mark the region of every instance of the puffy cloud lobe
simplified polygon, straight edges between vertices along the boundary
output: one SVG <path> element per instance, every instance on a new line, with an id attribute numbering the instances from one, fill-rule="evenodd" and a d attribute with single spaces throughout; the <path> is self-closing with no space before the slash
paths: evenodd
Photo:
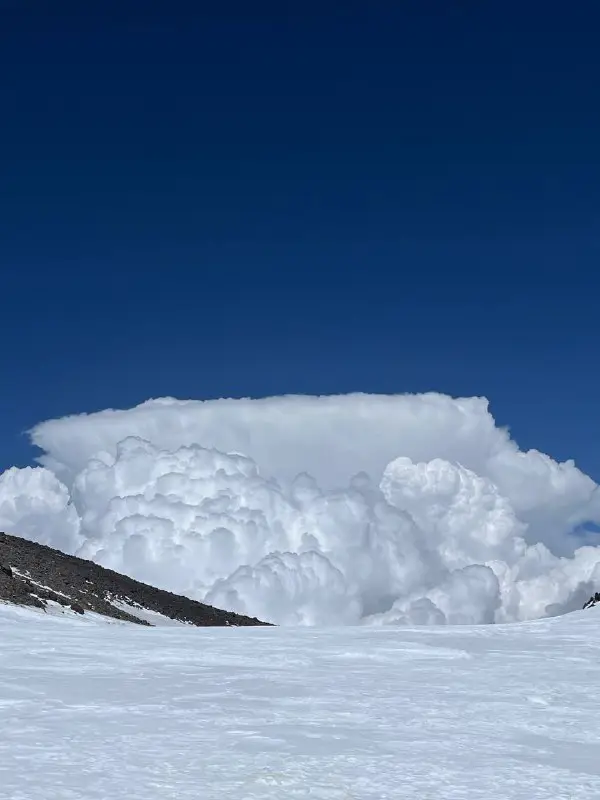
<path id="1" fill-rule="evenodd" d="M 600 548 L 588 546 L 577 549 L 571 529 L 585 520 L 600 520 L 596 484 L 569 462 L 560 465 L 537 451 L 522 453 L 504 430 L 496 428 L 483 398 L 457 399 L 432 394 L 420 396 L 374 397 L 363 395 L 320 398 L 283 397 L 256 401 L 151 401 L 128 411 L 108 411 L 47 422 L 35 427 L 32 439 L 46 451 L 42 461 L 48 469 L 10 470 L 0 477 L 0 520 L 6 529 L 66 549 L 137 578 L 221 606 L 283 624 L 402 624 L 488 623 L 537 617 L 576 608 L 600 578 Z"/>
<path id="2" fill-rule="evenodd" d="M 11 468 L 0 475 L 0 530 L 13 533 L 22 537 L 69 552 L 74 552 L 83 544 L 79 534 L 80 522 L 76 509 L 71 503 L 68 490 L 52 473 L 45 469 L 28 467 L 23 469 Z"/>
<path id="3" fill-rule="evenodd" d="M 370 621 L 382 624 L 425 625 L 442 624 L 489 624 L 496 621 L 496 613 L 501 603 L 499 582 L 492 568 L 480 565 L 471 565 L 451 572 L 445 580 L 422 596 L 403 598 L 396 601 L 390 611 Z"/>
<path id="4" fill-rule="evenodd" d="M 255 616 L 287 624 L 308 625 L 334 625 L 355 624 L 359 621 L 362 610 L 360 599 L 354 595 L 342 572 L 334 567 L 328 558 L 315 551 L 299 553 L 271 553 L 260 561 L 254 567 L 242 566 L 227 579 L 216 582 L 204 599 L 210 604 L 243 613 L 251 609 Z"/>
<path id="5" fill-rule="evenodd" d="M 428 540 L 441 552 L 447 566 L 459 567 L 496 558 L 512 561 L 522 555 L 526 547 L 522 537 L 527 527 L 518 520 L 509 502 L 499 494 L 497 487 L 489 481 L 462 467 L 437 459 L 425 464 L 413 464 L 408 458 L 399 458 L 387 466 L 382 479 L 381 488 L 388 503 L 409 513 L 420 528 L 427 533 Z"/>

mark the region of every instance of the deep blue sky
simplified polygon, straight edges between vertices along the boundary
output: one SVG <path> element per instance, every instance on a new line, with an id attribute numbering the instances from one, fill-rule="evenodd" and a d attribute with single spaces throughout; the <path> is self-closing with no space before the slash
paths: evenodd
<path id="1" fill-rule="evenodd" d="M 488 2 L 457 0 L 183 3 L 40 3 L 0 2 L 0 306 L 4 340 L 0 353 L 0 468 L 33 458 L 22 431 L 45 417 L 135 404 L 151 396 L 207 397 L 296 393 L 441 391 L 457 395 L 485 394 L 499 422 L 510 425 L 518 442 L 576 462 L 600 479 L 598 440 L 600 260 L 600 4 L 593 2 Z"/>

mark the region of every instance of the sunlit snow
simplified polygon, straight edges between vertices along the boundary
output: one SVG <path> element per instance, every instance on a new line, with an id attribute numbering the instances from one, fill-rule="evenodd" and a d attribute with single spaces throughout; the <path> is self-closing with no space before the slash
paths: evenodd
<path id="1" fill-rule="evenodd" d="M 600 793 L 600 608 L 552 619 L 511 625 L 412 629 L 394 627 L 201 629 L 186 627 L 140 628 L 95 617 L 57 616 L 0 605 L 0 797 L 12 800 L 296 800 L 566 800 L 597 800 Z"/>

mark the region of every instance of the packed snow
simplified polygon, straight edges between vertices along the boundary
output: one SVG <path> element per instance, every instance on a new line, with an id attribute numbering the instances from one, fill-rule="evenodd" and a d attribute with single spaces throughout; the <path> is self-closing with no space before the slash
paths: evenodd
<path id="1" fill-rule="evenodd" d="M 32 441 L 43 451 L 40 468 L 10 469 L 0 476 L 0 528 L 87 558 L 143 581 L 233 611 L 280 624 L 303 625 L 387 625 L 500 623 L 552 616 L 579 608 L 600 585 L 600 549 L 594 527 L 600 524 L 600 495 L 596 483 L 570 462 L 560 463 L 535 450 L 522 452 L 506 430 L 496 426 L 485 399 L 426 394 L 394 396 L 284 397 L 254 400 L 181 401 L 165 398 L 123 411 L 110 410 L 43 422 L 31 431 Z"/>
<path id="2" fill-rule="evenodd" d="M 141 628 L 90 615 L 65 617 L 0 605 L 0 797 L 9 800 L 200 800 L 301 800 L 466 800 L 597 800 L 600 793 L 600 608 L 551 619 L 510 625 L 421 628 L 386 627 L 201 629 L 186 627 Z"/>

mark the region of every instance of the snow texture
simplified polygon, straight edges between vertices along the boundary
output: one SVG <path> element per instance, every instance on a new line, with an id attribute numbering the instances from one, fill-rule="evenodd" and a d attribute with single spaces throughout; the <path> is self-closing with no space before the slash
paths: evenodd
<path id="1" fill-rule="evenodd" d="M 72 618 L 0 605 L 0 710 L 0 799 L 5 800 L 199 800 L 398 800 L 597 800 L 600 793 L 600 610 L 596 608 L 553 619 L 503 626 L 411 628 L 243 628 L 202 629 L 186 627 L 141 628 L 92 616 Z"/>
<path id="2" fill-rule="evenodd" d="M 586 523 L 600 524 L 600 494 L 594 481 L 571 462 L 558 463 L 537 450 L 522 452 L 504 429 L 497 428 L 483 398 L 456 399 L 436 394 L 392 396 L 284 397 L 255 400 L 181 401 L 165 398 L 123 411 L 112 410 L 48 421 L 32 429 L 32 441 L 43 450 L 42 467 L 10 470 L 0 476 L 0 529 L 57 547 L 146 582 L 233 611 L 280 624 L 295 625 L 497 623 L 557 615 L 580 607 L 600 585 L 600 546 Z"/>

